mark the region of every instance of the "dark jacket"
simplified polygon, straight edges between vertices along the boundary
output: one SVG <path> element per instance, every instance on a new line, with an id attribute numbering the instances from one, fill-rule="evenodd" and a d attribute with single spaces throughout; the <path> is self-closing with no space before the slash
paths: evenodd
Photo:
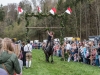
<path id="1" fill-rule="evenodd" d="M 100 55 L 100 46 L 97 50 L 98 55 Z"/>
<path id="2" fill-rule="evenodd" d="M 98 55 L 100 55 L 100 46 L 97 50 Z"/>
<path id="3" fill-rule="evenodd" d="M 19 64 L 17 56 L 13 53 L 10 54 L 6 51 L 5 51 L 1 53 L 0 58 L 0 68 L 4 68 L 3 69 L 5 68 L 1 65 L 4 64 L 6 68 L 10 75 L 13 75 L 14 74 L 14 70 L 17 74 L 20 74 L 21 70 Z"/>

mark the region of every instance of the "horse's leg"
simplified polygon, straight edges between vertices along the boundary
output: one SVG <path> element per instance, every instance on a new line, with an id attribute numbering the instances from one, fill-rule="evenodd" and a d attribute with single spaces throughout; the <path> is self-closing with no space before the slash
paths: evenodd
<path id="1" fill-rule="evenodd" d="M 46 62 L 49 62 L 49 57 L 47 52 L 45 50 L 45 56 Z"/>
<path id="2" fill-rule="evenodd" d="M 49 62 L 49 56 L 50 55 L 46 54 L 46 61 Z"/>
<path id="3" fill-rule="evenodd" d="M 47 55 L 47 60 L 49 63 L 49 59 L 50 55 L 48 53 Z"/>
<path id="4" fill-rule="evenodd" d="M 44 51 L 45 55 L 45 59 L 48 63 L 48 56 L 46 51 Z"/>
<path id="5" fill-rule="evenodd" d="M 53 52 L 51 55 L 51 64 L 53 61 Z"/>

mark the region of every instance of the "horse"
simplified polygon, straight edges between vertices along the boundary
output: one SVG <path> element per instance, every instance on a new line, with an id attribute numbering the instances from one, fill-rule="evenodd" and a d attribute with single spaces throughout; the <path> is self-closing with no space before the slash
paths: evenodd
<path id="1" fill-rule="evenodd" d="M 53 61 L 53 51 L 54 51 L 53 47 L 54 43 L 53 41 L 54 40 L 50 41 L 47 48 L 45 47 L 43 47 L 43 49 L 45 56 L 46 61 L 49 62 L 49 58 L 51 55 L 51 64 Z"/>

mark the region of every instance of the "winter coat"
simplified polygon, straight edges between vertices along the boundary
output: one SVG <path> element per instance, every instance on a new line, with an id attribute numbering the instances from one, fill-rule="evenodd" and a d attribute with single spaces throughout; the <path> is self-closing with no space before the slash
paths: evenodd
<path id="1" fill-rule="evenodd" d="M 19 64 L 17 56 L 13 53 L 9 53 L 6 51 L 5 51 L 1 53 L 0 56 L 0 68 L 4 68 L 3 69 L 5 68 L 1 65 L 4 64 L 6 68 L 6 69 L 10 75 L 13 75 L 14 74 L 14 70 L 17 74 L 20 74 L 21 70 Z"/>

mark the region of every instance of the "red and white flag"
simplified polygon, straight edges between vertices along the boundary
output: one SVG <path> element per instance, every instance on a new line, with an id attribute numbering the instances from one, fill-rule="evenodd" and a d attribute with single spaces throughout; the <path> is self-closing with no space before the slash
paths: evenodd
<path id="1" fill-rule="evenodd" d="M 55 15 L 56 11 L 57 13 L 56 8 L 53 7 L 49 12 L 53 15 Z"/>
<path id="2" fill-rule="evenodd" d="M 23 13 L 23 9 L 19 6 L 18 7 L 18 13 L 21 14 Z"/>
<path id="3" fill-rule="evenodd" d="M 65 12 L 69 14 L 73 13 L 72 12 L 71 8 L 69 6 Z"/>
<path id="4" fill-rule="evenodd" d="M 41 13 L 42 12 L 41 7 L 37 6 L 38 12 Z"/>

